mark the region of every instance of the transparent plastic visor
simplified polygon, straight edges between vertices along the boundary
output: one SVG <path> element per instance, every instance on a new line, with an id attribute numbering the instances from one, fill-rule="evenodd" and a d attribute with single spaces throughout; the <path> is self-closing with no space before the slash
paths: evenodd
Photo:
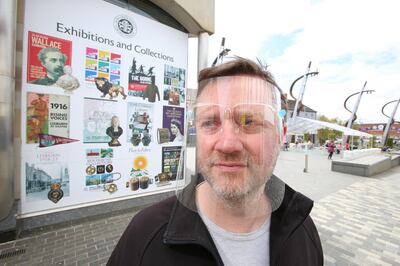
<path id="1" fill-rule="evenodd" d="M 256 200 L 261 201 L 268 205 L 264 196 L 266 185 L 272 174 L 280 150 L 282 129 L 282 120 L 279 115 L 281 97 L 279 91 L 276 87 L 259 77 L 247 76 L 228 76 L 203 80 L 199 85 L 196 101 L 187 111 L 194 113 L 194 117 L 187 122 L 195 128 L 195 133 L 187 136 L 188 143 L 184 148 L 178 173 L 176 193 L 179 201 L 186 207 L 194 211 L 202 211 L 208 212 L 218 213 L 218 208 L 231 204 L 245 206 Z"/>

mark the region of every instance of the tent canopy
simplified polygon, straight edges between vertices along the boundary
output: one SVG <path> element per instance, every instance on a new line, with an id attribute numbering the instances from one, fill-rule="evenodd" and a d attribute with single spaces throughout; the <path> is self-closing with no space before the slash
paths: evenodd
<path id="1" fill-rule="evenodd" d="M 344 135 L 351 136 L 368 137 L 369 139 L 373 135 L 352 129 L 332 123 L 321 121 L 300 117 L 296 117 L 294 118 L 289 118 L 288 123 L 287 134 L 291 135 L 298 134 L 303 134 L 307 133 L 312 134 L 316 134 L 319 129 L 327 128 L 343 132 Z"/>

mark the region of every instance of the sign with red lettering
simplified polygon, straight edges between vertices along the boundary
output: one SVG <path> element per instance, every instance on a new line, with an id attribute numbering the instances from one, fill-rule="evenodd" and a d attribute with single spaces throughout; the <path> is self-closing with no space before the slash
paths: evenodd
<path id="1" fill-rule="evenodd" d="M 71 66 L 72 48 L 72 42 L 67 40 L 29 31 L 28 34 L 28 51 L 27 74 L 27 82 L 39 85 L 54 85 L 60 76 L 64 75 L 64 67 L 67 65 Z"/>

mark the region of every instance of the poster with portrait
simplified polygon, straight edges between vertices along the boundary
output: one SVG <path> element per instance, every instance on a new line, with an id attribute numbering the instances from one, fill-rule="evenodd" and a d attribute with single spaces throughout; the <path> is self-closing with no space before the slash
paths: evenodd
<path id="1" fill-rule="evenodd" d="M 170 141 L 174 144 L 182 145 L 184 138 L 184 119 L 185 115 L 184 112 L 184 108 L 169 106 L 163 106 L 163 128 L 168 129 L 170 133 Z"/>
<path id="2" fill-rule="evenodd" d="M 69 137 L 70 117 L 70 97 L 68 96 L 51 94 L 45 94 L 32 92 L 28 92 L 27 95 L 26 128 L 26 144 L 39 143 L 39 134 L 47 134 L 67 138 Z"/>
<path id="3" fill-rule="evenodd" d="M 60 76 L 64 75 L 64 66 L 71 66 L 72 56 L 72 42 L 64 39 L 58 38 L 40 33 L 29 31 L 28 34 L 28 49 L 27 72 L 27 82 L 38 85 L 54 85 Z"/>
<path id="4" fill-rule="evenodd" d="M 112 117 L 116 114 L 117 101 L 113 100 L 90 98 L 84 98 L 83 131 L 83 143 L 106 143 L 110 142 L 111 138 L 106 134 L 107 128 L 111 126 Z"/>

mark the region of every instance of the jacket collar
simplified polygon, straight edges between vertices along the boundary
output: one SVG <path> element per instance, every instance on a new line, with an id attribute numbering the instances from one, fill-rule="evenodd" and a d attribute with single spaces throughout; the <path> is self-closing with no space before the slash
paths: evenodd
<path id="1" fill-rule="evenodd" d="M 271 265 L 275 262 L 284 242 L 295 229 L 299 226 L 310 213 L 313 203 L 310 199 L 295 191 L 288 186 L 276 176 L 272 175 L 266 186 L 265 191 L 271 202 L 272 209 L 270 235 L 270 257 Z M 204 180 L 200 174 L 192 179 L 190 184 L 177 194 L 177 200 L 171 214 L 164 236 L 164 242 L 167 244 L 197 244 L 201 245 L 211 252 L 221 266 L 223 265 L 222 261 L 207 228 L 198 214 L 195 199 L 196 186 Z"/>

